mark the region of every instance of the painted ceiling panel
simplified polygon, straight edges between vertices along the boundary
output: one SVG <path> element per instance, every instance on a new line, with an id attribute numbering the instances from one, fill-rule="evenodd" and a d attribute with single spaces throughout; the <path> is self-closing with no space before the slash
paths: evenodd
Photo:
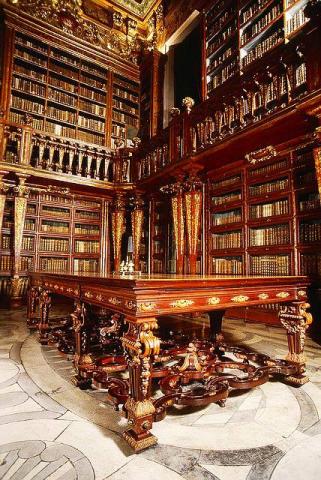
<path id="1" fill-rule="evenodd" d="M 121 8 L 125 8 L 128 11 L 142 18 L 144 18 L 146 15 L 150 10 L 157 2 L 157 0 L 113 0 L 109 3 L 111 3 Z"/>

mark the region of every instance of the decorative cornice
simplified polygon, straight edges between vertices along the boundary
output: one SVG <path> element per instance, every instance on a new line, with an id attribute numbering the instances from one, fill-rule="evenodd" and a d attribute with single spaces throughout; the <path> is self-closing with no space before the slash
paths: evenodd
<path id="1" fill-rule="evenodd" d="M 249 153 L 245 155 L 245 158 L 249 163 L 254 164 L 268 160 L 272 158 L 277 155 L 276 149 L 272 146 L 268 146 Z"/>

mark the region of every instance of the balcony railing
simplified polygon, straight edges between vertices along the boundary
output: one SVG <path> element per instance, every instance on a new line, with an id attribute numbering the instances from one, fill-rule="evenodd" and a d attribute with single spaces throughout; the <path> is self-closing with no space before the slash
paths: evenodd
<path id="1" fill-rule="evenodd" d="M 55 173 L 63 177 L 79 177 L 103 182 L 122 183 L 130 183 L 132 178 L 131 151 L 127 149 L 122 151 L 112 151 L 107 148 L 90 145 L 83 142 L 70 140 L 59 137 L 43 135 L 34 131 L 30 126 L 1 122 L 0 127 L 0 143 L 2 155 L 0 161 L 9 164 L 25 168 Z"/>
<path id="2" fill-rule="evenodd" d="M 205 150 L 210 149 L 237 134 L 255 127 L 260 121 L 276 116 L 292 106 L 295 107 L 313 94 L 321 89 L 321 58 L 316 47 L 321 41 L 321 26 L 319 20 L 310 21 L 297 39 L 274 50 L 273 56 L 264 57 L 255 71 L 245 73 L 236 81 L 232 81 L 227 89 L 223 86 L 217 90 L 217 94 L 193 108 L 188 112 L 179 113 L 179 109 L 173 109 L 174 115 L 169 124 L 168 129 L 164 131 L 161 137 L 154 138 L 146 144 L 142 143 L 140 149 L 135 153 L 136 172 L 135 179 L 141 181 L 151 178 L 179 162 L 196 156 Z"/>

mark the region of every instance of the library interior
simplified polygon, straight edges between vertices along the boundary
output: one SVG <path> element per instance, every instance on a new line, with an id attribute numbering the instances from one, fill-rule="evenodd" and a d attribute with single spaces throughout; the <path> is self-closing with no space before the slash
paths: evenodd
<path id="1" fill-rule="evenodd" d="M 7 480 L 297 480 L 320 480 L 321 464 L 321 0 L 0 0 L 0 479 Z"/>

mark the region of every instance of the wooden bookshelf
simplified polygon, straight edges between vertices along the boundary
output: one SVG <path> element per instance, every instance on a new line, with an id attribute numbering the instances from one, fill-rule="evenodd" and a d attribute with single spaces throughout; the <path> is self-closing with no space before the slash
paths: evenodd
<path id="1" fill-rule="evenodd" d="M 216 89 L 226 82 L 239 74 L 243 74 L 253 70 L 255 64 L 269 53 L 274 51 L 280 45 L 291 42 L 300 32 L 307 21 L 304 10 L 308 0 L 240 0 L 233 2 L 229 0 L 216 0 L 209 3 L 206 13 L 205 31 L 206 83 L 206 89 L 208 97 Z M 296 72 L 302 77 L 302 73 Z M 302 78 L 298 82 L 302 82 Z"/>

